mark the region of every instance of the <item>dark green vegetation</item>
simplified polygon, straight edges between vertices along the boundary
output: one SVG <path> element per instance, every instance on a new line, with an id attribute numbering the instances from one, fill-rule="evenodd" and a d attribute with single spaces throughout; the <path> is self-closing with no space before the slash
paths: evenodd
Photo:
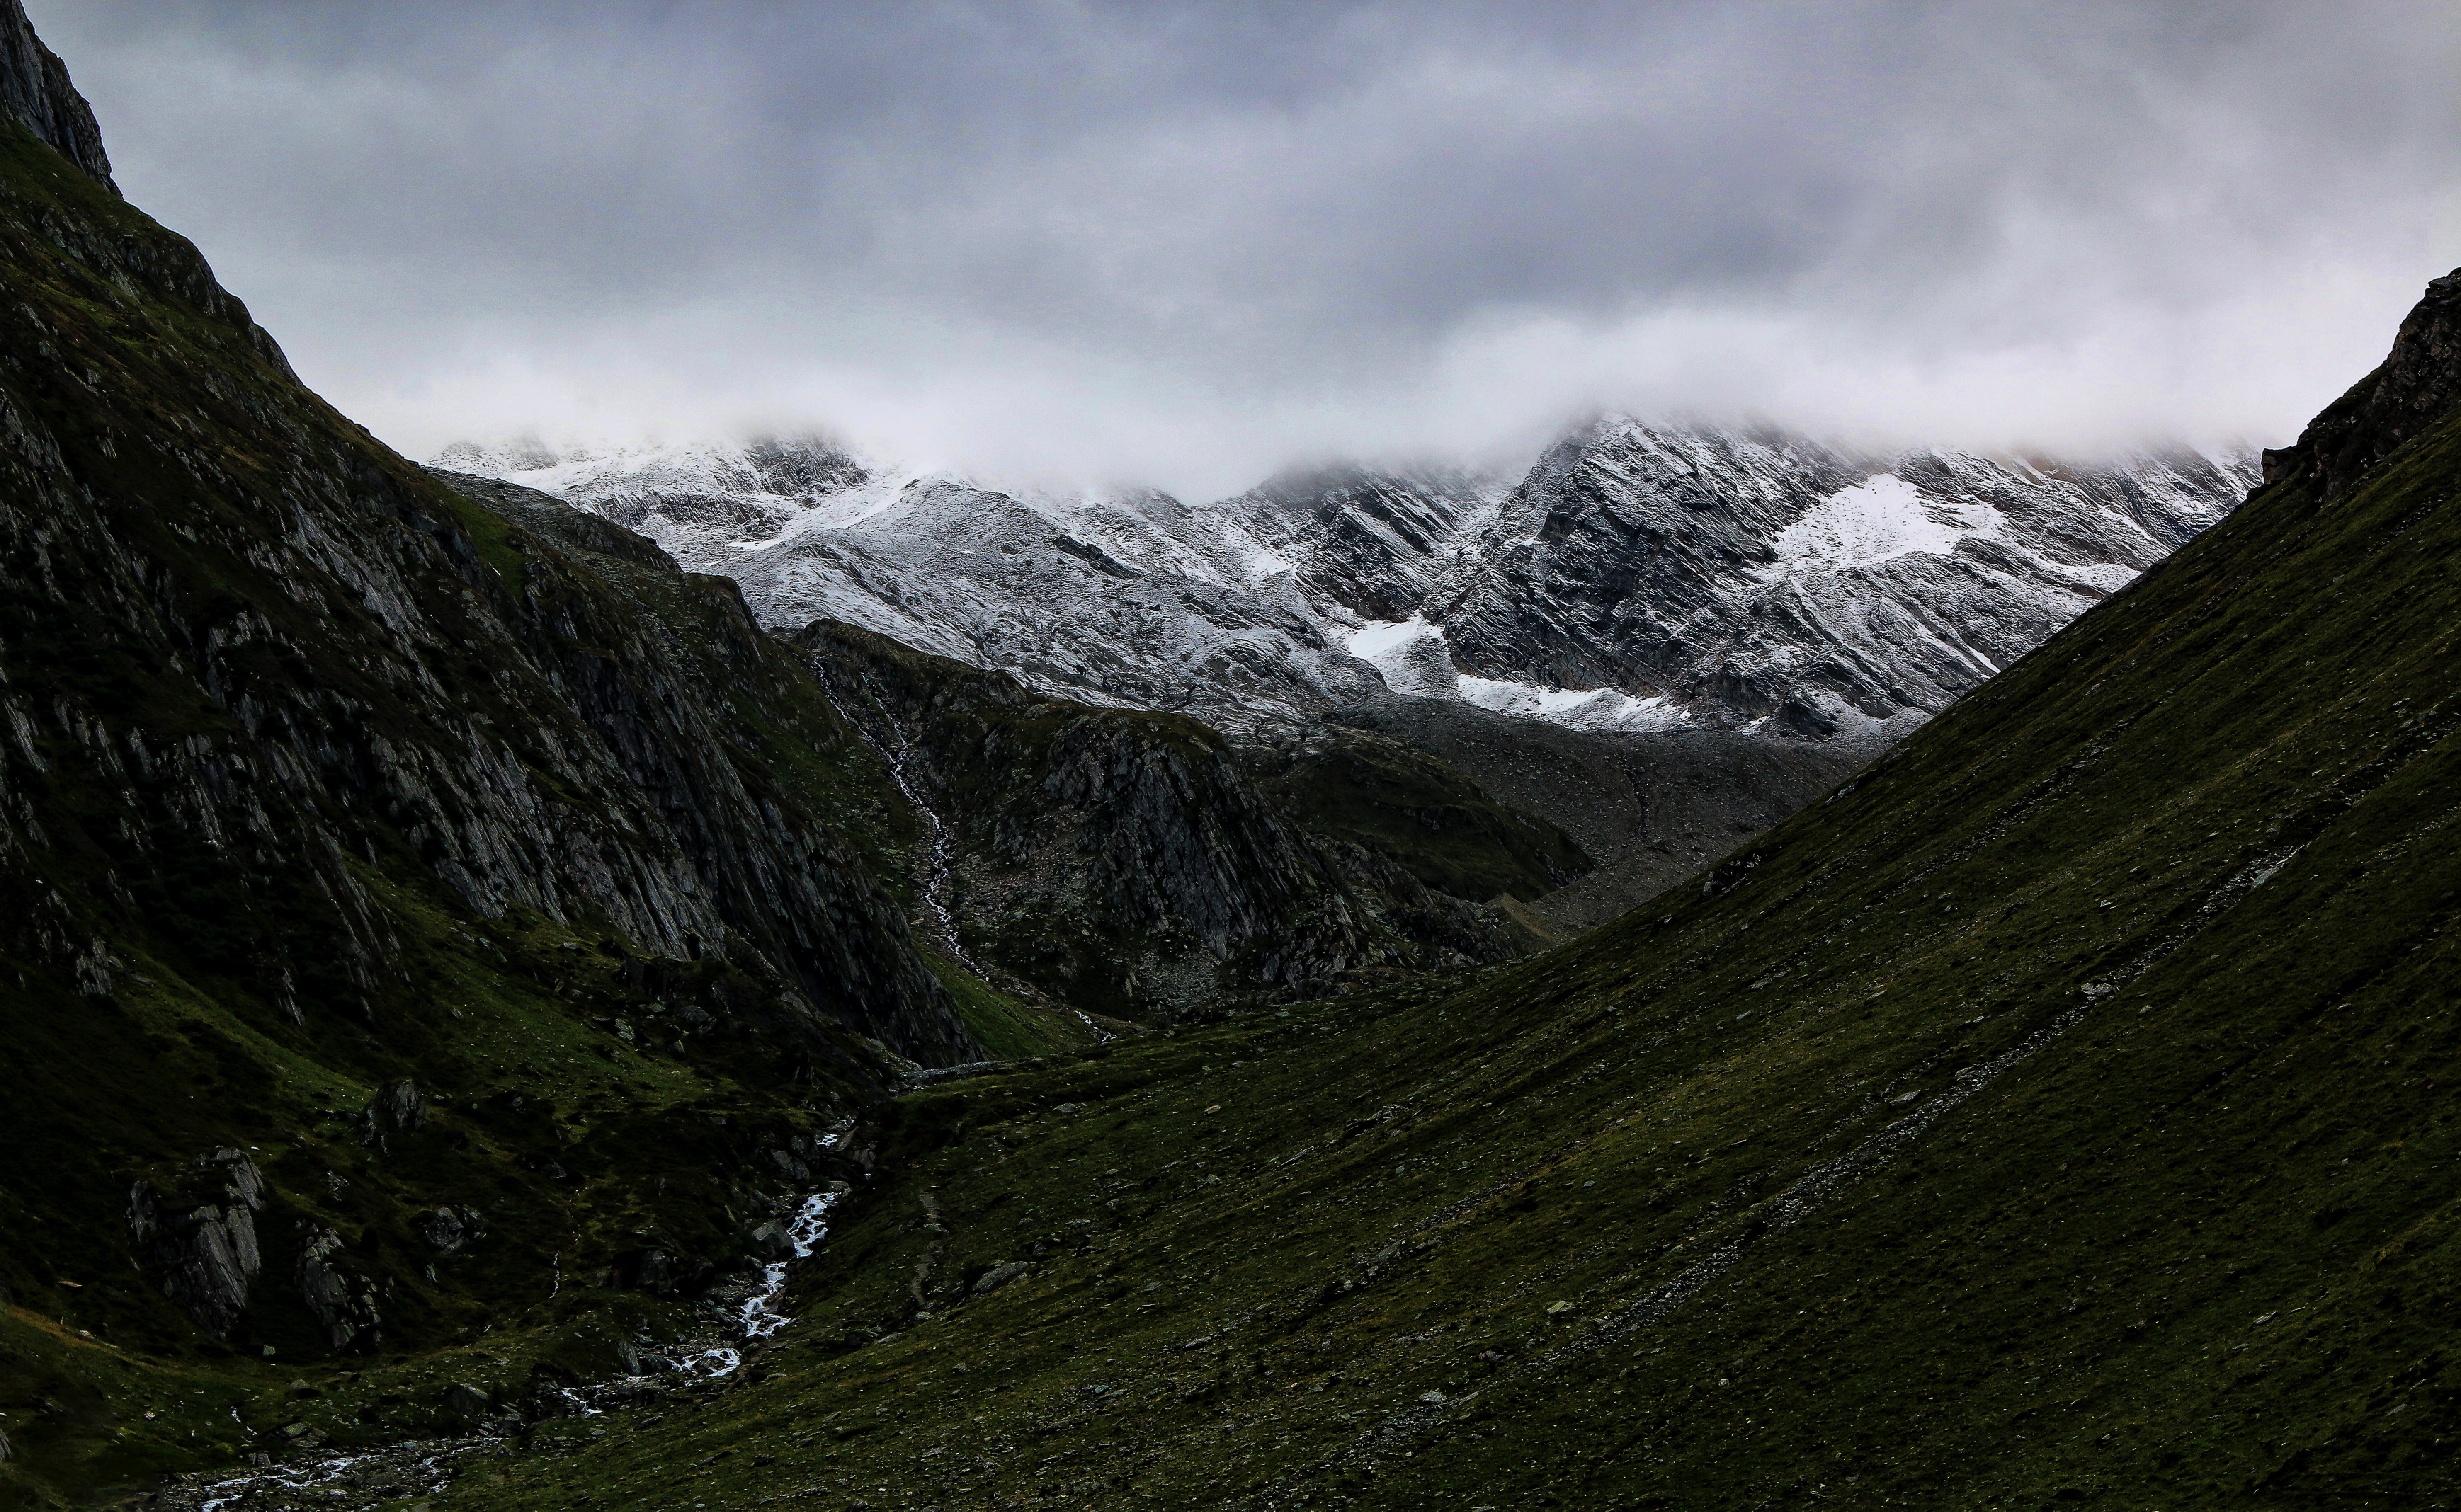
<path id="1" fill-rule="evenodd" d="M 1651 910 L 1450 991 L 1423 985 L 1118 1047 L 1069 1067 L 942 1085 L 901 1101 L 873 1182 L 797 1285 L 798 1320 L 742 1387 L 563 1456 L 552 1442 L 461 1483 L 454 1506 L 735 1504 L 912 1506 L 2448 1506 L 2461 1497 L 2456 992 L 2461 738 L 2452 642 L 2461 626 L 2461 415 L 2449 407 L 2331 500 L 2300 453 L 2241 511 L 1813 807 Z M 2461 320 L 2454 280 L 2407 328 Z"/>
<path id="2" fill-rule="evenodd" d="M 1247 756 L 1186 720 L 1100 716 L 833 627 L 763 636 L 726 583 L 678 574 L 638 538 L 527 500 L 448 491 L 314 400 L 190 249 L 5 117 L 0 128 L 0 1505 L 99 1504 L 276 1446 L 382 1445 L 495 1422 L 518 1441 L 466 1463 L 451 1506 L 1021 1505 L 2437 1507 L 2454 1497 L 2455 919 L 2461 441 L 2461 281 L 2439 281 L 2385 369 L 2333 408 L 2241 512 L 1815 805 L 1650 908 L 1534 959 L 1508 963 L 1515 901 L 1572 862 L 1570 841 L 1372 735 Z M 852 1192 L 790 1300 L 799 1319 L 729 1387 L 663 1388 L 605 1417 L 555 1416 L 559 1394 L 707 1325 L 702 1284 L 749 1263 L 780 1201 L 840 1182 Z M 957 942 L 928 939 L 935 810 L 952 834 Z M 1166 1005 L 1181 1027 L 1097 1045 L 1081 1011 Z M 926 1086 L 910 1065 L 1069 1052 Z M 378 1483 L 299 1504 L 383 1503 Z"/>

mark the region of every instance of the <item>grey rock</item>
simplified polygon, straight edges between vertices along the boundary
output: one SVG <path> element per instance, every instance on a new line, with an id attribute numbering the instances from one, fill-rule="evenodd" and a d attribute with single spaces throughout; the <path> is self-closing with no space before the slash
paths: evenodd
<path id="1" fill-rule="evenodd" d="M 293 1280 L 299 1293 L 324 1331 L 329 1346 L 337 1352 L 372 1348 L 380 1341 L 377 1326 L 380 1321 L 372 1282 L 344 1267 L 339 1259 L 345 1247 L 339 1235 L 332 1228 L 307 1225 Z"/>
<path id="2" fill-rule="evenodd" d="M 653 1295 L 667 1296 L 674 1294 L 682 1279 L 674 1258 L 662 1251 L 653 1249 L 642 1252 L 630 1266 L 618 1265 L 619 1274 L 629 1272 L 630 1285 Z"/>
<path id="3" fill-rule="evenodd" d="M 447 1387 L 442 1395 L 442 1404 L 446 1412 L 465 1421 L 477 1421 L 485 1417 L 493 1409 L 493 1399 L 488 1394 L 465 1383 L 456 1382 Z"/>
<path id="4" fill-rule="evenodd" d="M 484 1235 L 482 1217 L 477 1208 L 465 1205 L 458 1207 L 448 1205 L 418 1216 L 412 1220 L 412 1225 L 424 1241 L 441 1254 L 453 1255 Z"/>
<path id="5" fill-rule="evenodd" d="M 428 1116 L 426 1098 L 413 1079 L 406 1078 L 382 1087 L 364 1107 L 357 1120 L 360 1144 L 388 1153 L 393 1137 L 414 1133 L 425 1127 Z"/>
<path id="6" fill-rule="evenodd" d="M 26 125 L 34 135 L 118 195 L 96 120 L 88 102 L 75 90 L 63 62 L 37 38 L 20 0 L 0 0 L 0 109 Z"/>
<path id="7" fill-rule="evenodd" d="M 2403 322 L 2386 361 L 2313 419 L 2293 447 L 2265 453 L 2263 482 L 2270 486 L 2304 465 L 2314 468 L 2327 500 L 2344 495 L 2366 471 L 2461 403 L 2461 268 L 2430 282 L 2420 301 Z"/>
<path id="8" fill-rule="evenodd" d="M 1013 1261 L 995 1266 L 976 1280 L 972 1288 L 973 1295 L 986 1295 L 1028 1274 L 1031 1268 L 1026 1263 Z"/>
<path id="9" fill-rule="evenodd" d="M 263 1265 L 253 1215 L 264 1207 L 264 1182 L 256 1167 L 239 1150 L 224 1147 L 197 1159 L 198 1178 L 169 1194 L 141 1179 L 132 1188 L 127 1218 L 141 1264 L 161 1270 L 163 1291 L 203 1332 L 225 1340 L 247 1309 L 250 1286 Z"/>
<path id="10" fill-rule="evenodd" d="M 794 1247 L 785 1224 L 773 1220 L 760 1225 L 751 1235 L 751 1246 L 763 1260 L 780 1261 L 793 1258 Z"/>

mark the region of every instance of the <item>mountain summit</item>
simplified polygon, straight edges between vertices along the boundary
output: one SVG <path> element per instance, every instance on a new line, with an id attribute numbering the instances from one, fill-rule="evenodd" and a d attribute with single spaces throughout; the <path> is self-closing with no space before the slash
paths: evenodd
<path id="1" fill-rule="evenodd" d="M 448 447 L 431 465 L 533 486 L 650 534 L 691 568 L 735 577 L 762 619 L 781 628 L 834 617 L 1086 702 L 1188 712 L 1235 731 L 1289 726 L 1392 695 L 1457 703 L 1577 729 L 1633 733 L 1701 726 L 1876 748 L 1926 718 L 2228 512 L 2258 478 L 2252 458 L 2169 451 L 2095 463 L 1986 458 L 1938 451 L 1869 458 L 1791 436 L 1605 417 L 1560 440 L 1516 486 L 1447 469 L 1319 468 L 1286 474 L 1236 498 L 1193 505 L 1155 492 L 1055 494 L 866 466 L 831 443 L 797 440 L 567 453 L 534 445 Z"/>
<path id="2" fill-rule="evenodd" d="M 117 195 L 117 189 L 97 122 L 89 104 L 72 84 L 65 65 L 38 38 L 19 0 L 0 0 L 0 109 L 23 123 L 36 137 Z"/>

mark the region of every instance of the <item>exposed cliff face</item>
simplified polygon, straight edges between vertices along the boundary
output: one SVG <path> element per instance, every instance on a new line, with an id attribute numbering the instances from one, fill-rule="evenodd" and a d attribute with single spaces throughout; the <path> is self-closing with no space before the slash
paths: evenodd
<path id="1" fill-rule="evenodd" d="M 1633 849 L 1591 849 L 1600 868 L 1565 919 L 1597 920 L 1650 896 L 1701 834 L 1760 826 L 1937 712 L 2229 511 L 2254 479 L 2250 458 L 2172 452 L 2085 465 L 1935 452 L 1862 457 L 1794 436 L 1605 417 L 1552 447 L 1518 486 L 1462 471 L 1340 466 L 1292 471 L 1240 496 L 1195 506 L 1152 491 L 1013 491 L 859 462 L 832 443 L 809 440 L 564 454 L 537 446 L 449 448 L 455 467 L 532 483 L 653 536 L 689 564 L 734 578 L 763 623 L 788 628 L 821 617 L 859 625 L 928 652 L 1012 674 L 1043 695 L 1089 705 L 1187 713 L 1247 743 L 1290 742 L 1309 731 L 1366 722 L 1449 762 L 1461 753 L 1445 739 L 1495 714 L 1525 728 L 1530 746 L 1583 751 L 1556 772 L 1580 787 L 1539 813 L 1630 811 L 1636 792 L 1687 819 L 1655 833 L 1625 825 Z M 1746 782 L 1704 781 L 1713 748 Z"/>
<path id="2" fill-rule="evenodd" d="M 44 46 L 34 32 L 20 0 L 0 0 L 0 111 L 14 117 L 40 138 L 117 196 L 98 125 L 88 102 L 75 90 L 63 62 Z"/>
<path id="3" fill-rule="evenodd" d="M 1193 505 L 1150 490 L 1050 494 L 867 465 L 821 441 L 675 446 L 602 454 L 467 445 L 447 449 L 446 465 L 532 484 L 652 534 L 690 565 L 737 578 L 764 623 L 792 628 L 819 616 L 854 623 L 1078 702 L 1188 713 L 1238 735 L 1286 731 L 1391 693 L 1576 728 L 1639 735 L 1673 728 L 1738 729 L 1787 742 L 1841 738 L 1866 752 L 1904 733 L 2227 512 L 2255 479 L 2252 458 L 2178 452 L 2086 461 L 1994 459 L 1948 452 L 1859 456 L 1801 437 L 1609 416 L 1552 446 L 1516 487 L 1467 472 L 1340 466 L 1294 471 L 1231 499 Z"/>
<path id="4" fill-rule="evenodd" d="M 201 846 L 243 890 L 289 899 L 294 920 L 251 941 L 245 977 L 296 1020 L 312 1007 L 374 1019 L 395 977 L 396 944 L 364 875 L 379 843 L 413 861 L 485 919 L 523 908 L 561 922 L 598 917 L 641 951 L 675 959 L 735 953 L 781 971 L 794 1011 L 834 1010 L 910 1054 L 959 1054 L 964 1035 L 903 941 L 899 919 L 810 821 L 760 802 L 700 700 L 697 673 L 605 582 L 401 464 L 300 390 L 264 353 L 262 336 L 182 242 L 70 195 L 44 195 L 17 175 L 7 250 L 22 299 L 7 314 L 12 363 L 0 386 L 1 555 L 24 668 L 11 671 L 11 716 L 30 776 L 54 764 L 102 777 L 152 822 L 95 841 L 131 874 L 161 872 L 163 846 Z M 756 657 L 760 639 L 727 587 L 708 584 L 711 654 Z M 89 658 L 97 676 L 62 677 L 61 654 Z"/>
<path id="5" fill-rule="evenodd" d="M 555 503 L 477 504 L 391 454 L 310 394 L 190 245 L 127 206 L 19 119 L 0 114 L 0 1287 L 27 1311 L 0 1310 L 0 1401 L 26 1471 L 71 1489 L 132 1471 L 96 1459 L 93 1435 L 147 1441 L 153 1466 L 258 1448 L 223 1400 L 256 1360 L 442 1348 L 489 1331 L 504 1358 L 541 1359 L 583 1326 L 674 1331 L 697 1287 L 745 1259 L 776 1203 L 857 1169 L 814 1141 L 916 1062 L 961 1062 L 983 1054 L 882 884 L 900 827 L 878 764 L 797 656 L 758 628 L 731 582 L 687 576 L 639 537 Z M 86 1336 L 142 1354 L 182 1385 L 160 1429 L 19 1418 L 27 1391 L 100 1393 Z M 416 1433 L 433 1405 L 410 1403 L 391 1429 Z"/>
<path id="6" fill-rule="evenodd" d="M 2327 500 L 2347 493 L 2367 471 L 2447 414 L 2461 397 L 2461 269 L 2429 283 L 2425 296 L 2403 322 L 2386 360 L 2311 421 L 2294 447 L 2264 453 L 2264 481 L 2269 484 L 2285 479 L 2302 465 L 2312 467 Z"/>
<path id="7" fill-rule="evenodd" d="M 1530 940 L 1496 900 L 1545 893 L 1587 868 L 1587 860 L 1559 831 L 1493 804 L 1449 767 L 1356 732 L 1276 748 L 1234 749 L 1209 729 L 1185 717 L 1097 709 L 1047 699 L 1008 677 L 929 656 L 855 628 L 817 623 L 797 636 L 848 712 L 903 758 L 920 796 L 950 828 L 956 854 L 948 901 L 968 955 L 1031 989 L 1118 1016 L 1173 1015 L 1315 997 L 1411 971 L 1505 959 Z"/>
<path id="8" fill-rule="evenodd" d="M 1457 470 L 1419 469 L 1397 471 L 1340 466 L 1289 472 L 1209 512 L 1221 520 L 1247 522 L 1263 545 L 1286 561 L 1308 598 L 1370 621 L 1408 620 L 1448 577 L 1466 569 L 1462 554 L 1479 527 L 1492 519 L 1504 488 L 1493 479 Z"/>
<path id="9" fill-rule="evenodd" d="M 2015 659 L 2223 515 L 2252 479 L 2243 460 L 2180 453 L 2086 468 L 1928 452 L 1891 458 L 1857 458 L 1782 432 L 1751 435 L 1653 426 L 1613 416 L 1558 444 L 1503 506 L 1466 571 L 1423 607 L 1423 623 L 1463 673 L 1511 683 L 1604 691 L 1648 701 L 1633 717 L 1758 729 L 1801 737 L 1899 735 Z"/>
<path id="10" fill-rule="evenodd" d="M 824 822 L 844 796 L 818 785 L 850 777 L 876 784 L 880 777 L 831 716 L 805 669 L 755 623 L 732 582 L 686 576 L 650 542 L 547 497 L 475 479 L 450 479 L 461 492 L 564 549 L 617 592 L 563 604 L 552 635 L 533 635 L 533 653 L 552 668 L 552 675 L 688 862 L 713 923 L 710 945 L 732 931 L 785 971 L 801 996 L 827 1014 L 928 1063 L 977 1054 L 947 998 L 909 946 L 900 912 L 873 883 L 851 850 L 852 821 Z M 783 790 L 800 776 L 811 787 L 797 795 Z M 807 775 L 791 769 L 822 759 Z"/>

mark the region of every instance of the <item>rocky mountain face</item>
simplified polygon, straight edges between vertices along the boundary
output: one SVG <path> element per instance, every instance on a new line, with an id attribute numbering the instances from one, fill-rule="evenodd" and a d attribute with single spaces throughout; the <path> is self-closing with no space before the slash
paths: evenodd
<path id="1" fill-rule="evenodd" d="M 938 883 L 953 946 L 969 962 L 1027 991 L 1119 1018 L 1166 1021 L 1316 998 L 1413 974 L 1501 961 L 1535 943 L 1514 905 L 1553 891 L 1590 868 L 1588 857 L 1557 828 L 1497 804 L 1445 764 L 1359 731 L 1332 731 L 1275 746 L 1233 747 L 1209 728 L 1183 716 L 1101 709 L 1050 699 L 1007 675 L 924 654 L 852 627 L 819 622 L 796 635 L 838 700 L 946 829 L 949 851 Z"/>
<path id="2" fill-rule="evenodd" d="M 72 1500 L 162 1463 L 263 1450 L 228 1408 L 271 1363 L 455 1349 L 485 1333 L 534 1359 L 607 1328 L 677 1330 L 707 1279 L 744 1261 L 776 1203 L 863 1173 L 848 1118 L 913 1066 L 979 1060 L 985 1053 L 908 926 L 904 855 L 915 824 L 862 735 L 836 715 L 803 655 L 761 630 L 731 581 L 684 574 L 651 543 L 567 506 L 485 508 L 437 482 L 310 394 L 196 250 L 110 192 L 87 112 L 12 3 L 0 17 L 9 112 L 0 121 L 0 1395 L 16 1475 Z M 145 1415 L 99 1407 L 106 1384 L 151 1394 Z"/>
<path id="3" fill-rule="evenodd" d="M 1744 435 L 1658 427 L 1619 417 L 1602 419 L 1551 450 L 1480 537 L 1480 564 L 1425 604 L 1423 634 L 1441 637 L 1454 666 L 1468 676 L 1549 688 L 1603 690 L 1671 716 L 1808 736 L 1901 734 L 2034 648 L 2070 620 L 2222 517 L 2256 479 L 2247 458 L 2175 452 L 2098 465 L 1993 460 L 1947 452 L 1857 458 L 1786 434 Z"/>
<path id="4" fill-rule="evenodd" d="M 2312 471 L 2328 500 L 2348 492 L 2372 467 L 2444 416 L 2461 398 L 2461 270 L 2430 283 L 2424 299 L 2404 321 L 2387 359 L 2312 421 L 2293 448 L 2263 453 L 2264 479 L 2269 485 L 2303 466 Z"/>
<path id="5" fill-rule="evenodd" d="M 1106 1056 L 943 1080 L 905 1098 L 876 1182 L 800 1275 L 787 1328 L 757 1378 L 696 1412 L 642 1412 L 538 1435 L 455 1499 L 480 1509 L 634 1505 L 690 1463 L 711 1507 L 902 1498 L 917 1505 L 1142 1504 L 1240 1508 L 1619 1507 L 2438 1507 L 2460 1496 L 2461 1361 L 2446 1344 L 2461 1300 L 2461 1129 L 2450 1097 L 2461 1033 L 2461 686 L 2451 651 L 2461 611 L 2461 404 L 2426 420 L 2402 398 L 2461 375 L 2451 363 L 2405 391 L 2388 365 L 2357 406 L 2274 458 L 2275 482 L 1839 785 L 1650 905 L 1543 954 L 1480 972 L 1124 1044 Z M 2404 331 L 2403 358 L 2429 349 L 2450 309 L 2444 281 Z"/>
<path id="6" fill-rule="evenodd" d="M 1517 892 L 1549 928 L 1585 928 L 1651 897 L 1729 839 L 1783 817 L 2227 513 L 2256 478 L 2250 458 L 2172 452 L 2088 465 L 1933 453 L 1860 457 L 1783 433 L 1659 426 L 1605 416 L 1552 446 L 1517 486 L 1456 470 L 1295 470 L 1237 497 L 1195 506 L 1155 492 L 1013 492 L 867 463 L 825 439 L 560 453 L 539 444 L 449 447 L 439 466 L 535 486 L 651 536 L 694 568 L 732 577 L 764 624 L 847 623 L 1081 705 L 1192 715 L 1247 748 L 1370 735 L 1409 745 L 1543 822 L 1575 833 L 1594 862 L 1578 891 L 1549 901 Z"/>
<path id="7" fill-rule="evenodd" d="M 40 42 L 19 0 L 0 0 L 0 109 L 116 196 L 118 192 L 97 123 L 89 103 L 74 88 L 63 61 Z"/>
<path id="8" fill-rule="evenodd" d="M 866 466 L 833 444 L 810 441 L 561 454 L 538 445 L 449 448 L 437 464 L 534 485 L 653 535 L 693 567 L 736 578 L 767 624 L 836 618 L 1083 702 L 1190 713 L 1237 735 L 1304 725 L 1337 711 L 1401 697 L 1445 700 L 1573 728 L 1632 733 L 1736 728 L 1791 740 L 1845 739 L 1867 753 L 1920 722 L 2227 512 L 2257 479 L 2252 458 L 2175 452 L 2094 463 L 1986 459 L 1949 452 L 1857 457 L 1795 436 L 1597 420 L 1552 448 L 1516 487 L 1460 472 L 1338 467 L 1287 474 L 1237 498 L 1194 506 L 1157 493 L 1049 495 Z"/>

